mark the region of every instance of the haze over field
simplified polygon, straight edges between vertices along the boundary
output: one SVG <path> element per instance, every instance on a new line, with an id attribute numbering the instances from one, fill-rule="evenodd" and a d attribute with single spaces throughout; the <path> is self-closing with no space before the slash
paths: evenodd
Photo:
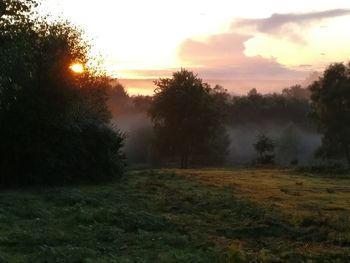
<path id="1" fill-rule="evenodd" d="M 350 4 L 347 0 L 324 1 L 256 1 L 250 0 L 239 3 L 227 0 L 211 1 L 162 1 L 158 0 L 144 1 L 114 1 L 110 0 L 90 1 L 49 0 L 42 3 L 42 12 L 48 12 L 54 15 L 61 15 L 84 29 L 89 37 L 93 38 L 93 52 L 101 54 L 104 58 L 103 63 L 109 74 L 121 79 L 123 84 L 127 87 L 130 94 L 152 94 L 154 89 L 152 80 L 161 77 L 167 77 L 180 68 L 185 67 L 199 74 L 204 80 L 214 84 L 218 81 L 231 92 L 241 94 L 254 87 L 263 92 L 279 91 L 293 84 L 303 84 L 313 71 L 323 71 L 326 65 L 336 61 L 341 62 L 350 56 L 348 27 L 350 20 Z"/>

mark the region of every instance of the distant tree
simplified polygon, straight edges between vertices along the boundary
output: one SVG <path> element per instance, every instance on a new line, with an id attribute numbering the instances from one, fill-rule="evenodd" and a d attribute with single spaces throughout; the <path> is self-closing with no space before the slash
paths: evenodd
<path id="1" fill-rule="evenodd" d="M 133 104 L 136 112 L 142 113 L 144 112 L 148 112 L 151 106 L 152 101 L 152 97 L 150 96 L 137 95 L 132 97 Z"/>
<path id="2" fill-rule="evenodd" d="M 0 184 L 21 183 L 60 182 L 74 180 L 99 180 L 104 177 L 112 176 L 121 174 L 123 167 L 123 156 L 120 150 L 123 144 L 123 138 L 120 133 L 109 126 L 110 114 L 107 105 L 107 90 L 109 86 L 109 79 L 103 76 L 98 76 L 87 69 L 81 74 L 76 74 L 69 69 L 70 65 L 78 62 L 84 64 L 88 62 L 89 45 L 83 40 L 82 32 L 65 22 L 48 22 L 44 19 L 36 19 L 34 13 L 35 1 L 6 0 L 0 4 L 0 26 L 6 30 L 0 31 L 0 179 Z"/>
<path id="3" fill-rule="evenodd" d="M 280 164 L 288 165 L 291 164 L 298 164 L 298 162 L 300 151 L 300 135 L 296 126 L 294 123 L 290 123 L 287 127 L 283 129 L 277 145 L 277 159 Z"/>
<path id="4" fill-rule="evenodd" d="M 150 115 L 154 123 L 156 144 L 158 148 L 164 155 L 181 157 L 181 168 L 187 168 L 190 161 L 190 156 L 199 156 L 203 155 L 207 157 L 214 154 L 217 159 L 223 159 L 227 153 L 228 142 L 222 143 L 225 137 L 225 127 L 226 101 L 228 97 L 226 91 L 219 86 L 212 88 L 198 77 L 192 72 L 183 69 L 174 73 L 172 78 L 159 79 L 155 82 L 156 88 L 150 110 Z"/>
<path id="5" fill-rule="evenodd" d="M 311 94 L 310 89 L 301 87 L 300 85 L 295 85 L 288 88 L 286 88 L 282 90 L 282 95 L 288 98 L 298 100 L 309 100 Z"/>
<path id="6" fill-rule="evenodd" d="M 251 124 L 263 126 L 269 124 L 287 125 L 288 123 L 292 122 L 306 129 L 314 129 L 314 128 L 307 117 L 310 107 L 309 99 L 302 97 L 305 96 L 298 93 L 304 93 L 298 89 L 300 88 L 292 88 L 286 90 L 281 94 L 266 94 L 264 95 L 259 93 L 254 89 L 250 91 L 247 96 L 235 96 L 232 98 L 228 112 L 229 121 L 231 126 L 238 126 L 240 125 Z"/>
<path id="7" fill-rule="evenodd" d="M 111 112 L 113 118 L 118 118 L 127 114 L 130 114 L 131 111 L 133 111 L 133 105 L 132 100 L 122 84 L 118 82 L 114 82 L 110 87 L 107 92 L 108 94 L 108 105 Z"/>
<path id="8" fill-rule="evenodd" d="M 342 63 L 337 63 L 329 66 L 325 71 L 323 75 L 319 80 L 314 82 L 310 87 L 311 93 L 311 117 L 315 120 L 322 135 L 322 147 L 318 152 L 321 157 L 329 159 L 332 158 L 345 158 L 350 166 L 350 65 L 345 65 Z"/>
<path id="9" fill-rule="evenodd" d="M 254 97 L 261 96 L 261 94 L 259 94 L 256 88 L 251 89 L 247 94 L 249 97 Z"/>
<path id="10" fill-rule="evenodd" d="M 256 160 L 258 164 L 273 164 L 275 156 L 274 152 L 275 146 L 274 142 L 268 137 L 264 134 L 260 134 L 257 139 L 256 143 L 253 145 L 258 155 Z"/>

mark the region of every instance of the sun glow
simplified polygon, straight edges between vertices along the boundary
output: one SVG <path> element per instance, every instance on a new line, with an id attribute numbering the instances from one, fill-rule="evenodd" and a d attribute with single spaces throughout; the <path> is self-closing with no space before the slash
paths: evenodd
<path id="1" fill-rule="evenodd" d="M 241 90 L 245 92 L 248 86 L 261 86 L 259 80 L 264 79 L 271 82 L 271 89 L 277 90 L 293 82 L 298 83 L 308 76 L 309 72 L 322 71 L 326 65 L 338 61 L 346 61 L 350 56 L 348 26 L 350 17 L 348 0 L 319 1 L 316 7 L 314 1 L 293 0 L 280 1 L 270 0 L 263 1 L 247 0 L 237 5 L 236 1 L 228 0 L 209 1 L 183 0 L 174 1 L 154 0 L 146 1 L 134 0 L 124 1 L 102 0 L 98 1 L 70 0 L 44 0 L 39 8 L 39 12 L 55 19 L 66 19 L 86 32 L 86 37 L 91 40 L 91 55 L 100 61 L 92 67 L 77 58 L 67 70 L 78 77 L 93 69 L 97 69 L 114 78 L 144 81 L 169 76 L 182 67 L 187 68 L 196 73 L 204 79 L 224 81 L 230 91 Z M 136 90 L 153 90 L 153 84 L 150 82 Z M 319 12 L 329 14 L 322 18 L 317 15 Z M 118 16 L 114 15 L 118 9 Z"/>
<path id="2" fill-rule="evenodd" d="M 71 65 L 70 68 L 73 72 L 80 74 L 84 72 L 84 66 L 80 63 L 75 63 Z"/>

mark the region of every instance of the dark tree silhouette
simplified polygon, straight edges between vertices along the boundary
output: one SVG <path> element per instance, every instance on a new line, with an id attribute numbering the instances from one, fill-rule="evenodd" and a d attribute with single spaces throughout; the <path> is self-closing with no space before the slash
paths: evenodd
<path id="1" fill-rule="evenodd" d="M 123 138 L 109 126 L 110 114 L 107 107 L 107 91 L 110 80 L 105 77 L 96 75 L 87 70 L 82 74 L 76 74 L 68 68 L 73 63 L 87 64 L 89 45 L 83 40 L 82 32 L 65 22 L 48 23 L 45 19 L 34 20 L 33 12 L 35 1 L 4 1 L 0 7 L 1 13 L 0 26 L 6 29 L 0 32 L 0 174 L 0 183 L 14 183 L 59 182 L 78 179 L 96 179 L 121 173 L 123 167 L 121 149 L 123 142 Z"/>
<path id="2" fill-rule="evenodd" d="M 130 97 L 125 89 L 123 85 L 118 82 L 115 82 L 108 90 L 108 102 L 109 108 L 113 118 L 118 118 L 130 113 L 134 110 L 133 107 L 134 106 Z"/>
<path id="3" fill-rule="evenodd" d="M 323 75 L 319 80 L 314 82 L 310 87 L 312 93 L 311 96 L 311 117 L 317 122 L 319 130 L 323 136 L 322 139 L 322 146 L 318 153 L 322 158 L 345 158 L 350 166 L 350 65 L 345 65 L 342 63 L 337 63 L 329 66 L 325 71 Z"/>
<path id="4" fill-rule="evenodd" d="M 288 88 L 286 88 L 282 90 L 282 95 L 292 100 L 297 100 L 301 101 L 305 100 L 309 100 L 310 98 L 311 93 L 309 88 L 303 88 L 299 85 L 295 85 Z"/>
<path id="5" fill-rule="evenodd" d="M 8 35 L 22 31 L 28 29 L 28 26 L 32 26 L 33 22 L 29 15 L 34 13 L 34 9 L 38 4 L 38 0 L 2 0 L 0 3 L 0 32 L 1 36 Z"/>
<path id="6" fill-rule="evenodd" d="M 310 107 L 309 99 L 307 96 L 309 90 L 296 86 L 286 89 L 284 89 L 282 94 L 266 94 L 264 95 L 257 92 L 256 89 L 250 90 L 247 96 L 234 96 L 230 104 L 230 108 L 228 113 L 229 117 L 230 125 L 234 127 L 235 126 L 245 124 L 254 124 L 263 126 L 269 124 L 283 124 L 288 125 L 288 123 L 292 122 L 306 129 L 315 129 L 307 117 Z"/>
<path id="7" fill-rule="evenodd" d="M 268 137 L 264 134 L 260 134 L 257 139 L 257 141 L 254 145 L 254 147 L 256 151 L 258 156 L 256 160 L 258 164 L 273 164 L 275 156 L 274 152 L 275 146 L 274 142 Z"/>
<path id="8" fill-rule="evenodd" d="M 180 157 L 181 163 L 181 168 L 187 168 L 191 157 L 204 155 L 207 157 L 212 154 L 219 159 L 224 158 L 228 144 L 224 128 L 225 113 L 227 112 L 225 108 L 228 95 L 222 88 L 218 86 L 213 89 L 192 72 L 183 69 L 174 73 L 172 78 L 159 79 L 155 82 L 156 88 L 150 110 L 150 115 L 154 123 L 156 144 L 161 152 L 165 155 Z"/>

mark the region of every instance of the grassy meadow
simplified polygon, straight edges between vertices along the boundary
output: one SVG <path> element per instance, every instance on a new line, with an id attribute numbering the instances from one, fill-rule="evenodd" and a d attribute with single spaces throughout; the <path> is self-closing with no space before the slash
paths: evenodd
<path id="1" fill-rule="evenodd" d="M 350 179 L 320 177 L 287 170 L 258 170 L 248 169 L 223 170 L 206 169 L 202 170 L 163 170 L 133 171 L 119 181 L 98 185 L 87 185 L 39 188 L 30 188 L 19 190 L 0 190 L 0 262 L 346 262 L 350 260 Z"/>

